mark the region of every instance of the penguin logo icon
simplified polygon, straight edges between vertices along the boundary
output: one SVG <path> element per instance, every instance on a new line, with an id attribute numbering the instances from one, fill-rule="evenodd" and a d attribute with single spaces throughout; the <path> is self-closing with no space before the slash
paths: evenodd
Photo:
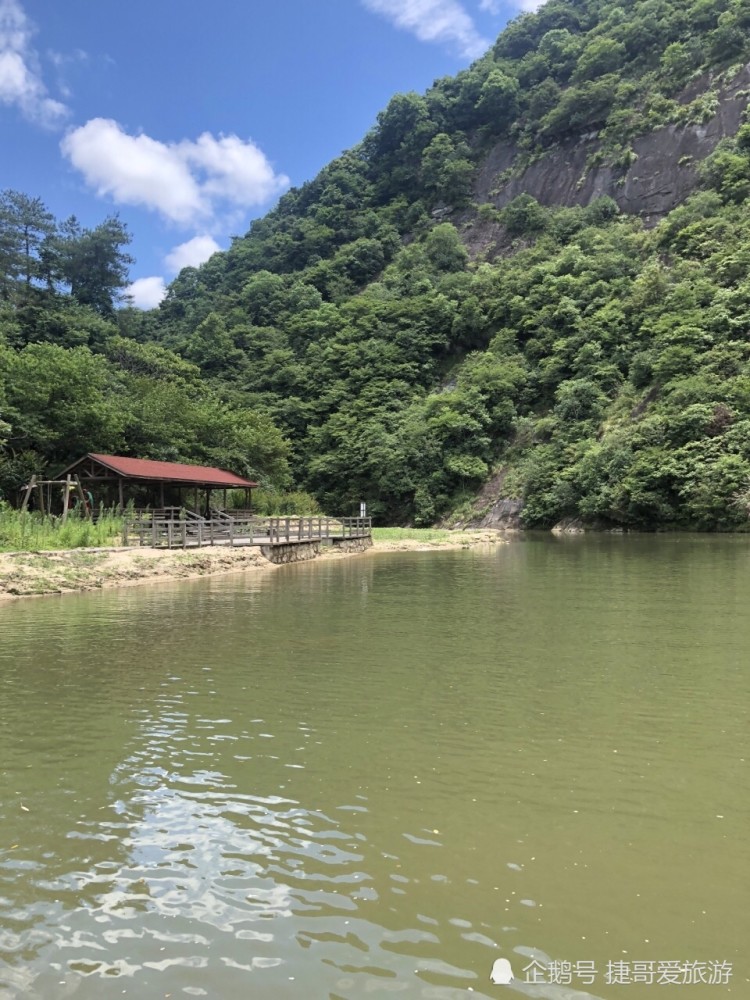
<path id="1" fill-rule="evenodd" d="M 509 961 L 504 958 L 498 958 L 493 964 L 490 976 L 490 981 L 496 985 L 506 985 L 511 983 L 514 978 L 512 969 Z"/>

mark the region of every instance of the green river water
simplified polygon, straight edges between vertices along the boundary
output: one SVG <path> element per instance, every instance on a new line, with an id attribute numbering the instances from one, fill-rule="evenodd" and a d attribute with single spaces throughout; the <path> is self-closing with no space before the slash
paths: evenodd
<path id="1" fill-rule="evenodd" d="M 394 994 L 415 998 L 592 996 L 622 1000 L 750 998 L 750 537 L 608 537 L 528 538 L 484 550 L 364 555 L 192 582 L 0 605 L 0 997 L 36 1000 L 183 997 L 349 999 Z M 497 958 L 509 958 L 516 978 L 509 987 L 489 982 Z"/>

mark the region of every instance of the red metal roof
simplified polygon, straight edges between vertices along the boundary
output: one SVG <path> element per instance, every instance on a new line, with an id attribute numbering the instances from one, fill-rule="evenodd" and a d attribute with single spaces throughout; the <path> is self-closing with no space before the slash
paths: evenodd
<path id="1" fill-rule="evenodd" d="M 236 487 L 255 488 L 258 484 L 217 468 L 132 458 L 90 453 L 88 457 L 123 477 L 142 480 L 151 480 L 168 481 L 206 487 L 232 488 Z"/>

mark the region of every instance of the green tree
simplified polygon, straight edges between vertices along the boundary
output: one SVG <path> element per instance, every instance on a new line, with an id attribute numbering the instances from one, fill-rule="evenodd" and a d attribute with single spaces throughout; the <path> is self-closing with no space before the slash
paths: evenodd
<path id="1" fill-rule="evenodd" d="M 103 357 L 94 355 L 85 347 L 66 349 L 52 344 L 33 344 L 16 353 L 8 351 L 0 355 L 0 384 L 4 384 L 7 409 L 5 418 L 12 425 L 7 444 L 15 451 L 34 451 L 47 463 L 57 462 L 61 465 L 89 451 L 116 451 L 122 447 L 123 415 L 113 371 Z"/>
<path id="2" fill-rule="evenodd" d="M 471 187 L 471 182 L 475 167 L 468 158 L 469 152 L 468 147 L 463 143 L 456 144 L 450 136 L 441 132 L 433 138 L 422 154 L 421 163 L 421 178 L 426 191 L 431 195 L 433 200 L 444 202 L 457 207 L 463 206 L 467 202 Z"/>
<path id="3" fill-rule="evenodd" d="M 516 236 L 533 234 L 542 231 L 549 220 L 546 211 L 532 196 L 524 194 L 518 196 L 505 207 L 502 214 L 503 222 L 510 234 Z"/>
<path id="4" fill-rule="evenodd" d="M 551 74 L 555 79 L 561 82 L 567 82 L 575 67 L 581 50 L 581 38 L 565 28 L 557 28 L 549 31 L 542 37 L 539 46 L 539 52 L 544 58 Z"/>
<path id="5" fill-rule="evenodd" d="M 600 37 L 592 40 L 583 50 L 578 60 L 572 78 L 575 83 L 593 79 L 620 70 L 626 60 L 626 49 L 624 44 L 611 38 Z"/>
<path id="6" fill-rule="evenodd" d="M 19 284 L 23 286 L 27 295 L 32 285 L 47 277 L 42 249 L 55 231 L 54 217 L 48 211 L 41 200 L 13 190 L 6 190 L 0 193 L 0 297 L 7 300 L 13 297 L 18 290 Z"/>
<path id="7" fill-rule="evenodd" d="M 89 306 L 101 315 L 112 316 L 115 308 L 129 282 L 129 267 L 135 260 L 122 249 L 130 244 L 131 238 L 125 225 L 115 216 L 110 216 L 93 229 L 83 229 L 74 216 L 67 220 L 60 229 L 53 255 L 53 272 L 63 284 L 69 287 L 71 296 L 80 304 Z"/>
<path id="8" fill-rule="evenodd" d="M 487 76 L 482 86 L 476 108 L 478 114 L 483 121 L 487 123 L 492 132 L 501 133 L 506 130 L 518 114 L 519 106 L 519 85 L 517 80 L 498 69 L 492 69 Z"/>
<path id="9" fill-rule="evenodd" d="M 664 50 L 660 61 L 662 71 L 669 83 L 670 91 L 682 86 L 695 68 L 695 60 L 693 51 L 690 46 L 682 42 L 673 42 Z"/>
<path id="10" fill-rule="evenodd" d="M 184 351 L 186 357 L 197 365 L 206 375 L 213 376 L 238 366 L 243 359 L 242 352 L 236 347 L 232 337 L 228 332 L 222 317 L 213 311 L 196 328 L 187 341 Z"/>
<path id="11" fill-rule="evenodd" d="M 460 271 L 465 268 L 468 258 L 468 253 L 460 238 L 457 230 L 452 224 L 447 222 L 435 226 L 427 236 L 424 245 L 426 257 L 437 270 L 451 272 Z"/>

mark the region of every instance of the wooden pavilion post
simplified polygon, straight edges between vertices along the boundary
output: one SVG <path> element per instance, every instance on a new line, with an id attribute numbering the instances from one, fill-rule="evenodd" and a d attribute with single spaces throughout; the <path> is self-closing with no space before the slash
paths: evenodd
<path id="1" fill-rule="evenodd" d="M 226 514 L 227 508 L 227 490 L 225 487 L 223 490 L 223 509 Z"/>
<path id="2" fill-rule="evenodd" d="M 29 500 L 37 479 L 36 475 L 33 474 L 27 486 L 23 502 L 22 501 L 21 511 L 24 512 L 28 509 Z"/>
<path id="3" fill-rule="evenodd" d="M 195 490 L 195 501 L 194 510 L 196 515 L 200 516 L 199 499 L 199 489 L 196 485 Z"/>
<path id="4" fill-rule="evenodd" d="M 119 511 L 121 515 L 124 513 L 124 492 L 123 479 L 121 475 L 118 479 Z"/>
<path id="5" fill-rule="evenodd" d="M 71 485 L 71 476 L 68 474 L 65 481 L 63 502 L 62 523 L 64 524 L 67 519 L 69 504 L 69 497 Z"/>
<path id="6" fill-rule="evenodd" d="M 165 500 L 164 483 L 163 479 L 160 483 L 160 505 L 162 509 L 165 507 Z"/>
<path id="7" fill-rule="evenodd" d="M 89 507 L 78 475 L 74 476 L 78 497 L 85 517 L 89 520 L 93 520 L 93 512 Z"/>

